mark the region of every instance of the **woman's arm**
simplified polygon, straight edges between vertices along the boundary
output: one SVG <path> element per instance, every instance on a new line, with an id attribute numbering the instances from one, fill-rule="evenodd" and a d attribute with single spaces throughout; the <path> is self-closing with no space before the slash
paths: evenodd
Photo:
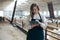
<path id="1" fill-rule="evenodd" d="M 44 21 L 42 23 L 37 20 L 36 21 L 40 24 L 43 29 L 46 29 L 47 27 L 47 20 L 44 15 L 40 16 L 42 17 L 42 21 Z"/>
<path id="2" fill-rule="evenodd" d="M 45 16 L 46 15 L 42 15 L 42 21 L 43 21 L 41 25 L 43 28 L 44 29 L 48 28 L 47 27 L 47 20 Z"/>

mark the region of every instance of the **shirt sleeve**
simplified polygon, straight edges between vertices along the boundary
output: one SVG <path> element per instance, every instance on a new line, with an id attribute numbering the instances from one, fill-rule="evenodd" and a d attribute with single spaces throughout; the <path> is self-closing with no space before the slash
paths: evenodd
<path id="1" fill-rule="evenodd" d="M 41 15 L 43 23 L 42 21 L 41 26 L 44 30 L 45 29 L 47 28 L 47 20 L 45 16 L 46 15 Z"/>

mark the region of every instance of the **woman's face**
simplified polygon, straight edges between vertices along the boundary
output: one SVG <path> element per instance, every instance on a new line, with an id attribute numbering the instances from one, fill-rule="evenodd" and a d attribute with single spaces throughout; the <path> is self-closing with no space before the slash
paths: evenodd
<path id="1" fill-rule="evenodd" d="M 35 14 L 39 12 L 38 8 L 37 7 L 33 7 L 33 13 Z"/>

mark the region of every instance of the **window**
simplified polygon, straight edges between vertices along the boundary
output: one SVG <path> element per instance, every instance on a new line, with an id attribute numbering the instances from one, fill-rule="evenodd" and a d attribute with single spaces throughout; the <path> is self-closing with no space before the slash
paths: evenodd
<path id="1" fill-rule="evenodd" d="M 26 16 L 30 15 L 30 12 L 26 11 L 23 11 L 23 15 Z"/>
<path id="2" fill-rule="evenodd" d="M 3 18 L 4 14 L 3 16 L 3 11 L 0 11 L 0 16 L 2 16 Z"/>
<path id="3" fill-rule="evenodd" d="M 56 17 L 58 16 L 57 11 L 54 11 L 55 18 Z"/>
<path id="4" fill-rule="evenodd" d="M 60 11 L 58 11 L 58 16 L 60 16 Z"/>

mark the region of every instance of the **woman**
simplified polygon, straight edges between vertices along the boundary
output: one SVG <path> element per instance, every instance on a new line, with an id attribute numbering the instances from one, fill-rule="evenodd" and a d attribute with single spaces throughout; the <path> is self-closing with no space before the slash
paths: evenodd
<path id="1" fill-rule="evenodd" d="M 44 40 L 44 35 L 43 28 L 44 30 L 47 26 L 46 27 L 47 24 L 46 19 L 44 15 L 40 15 L 39 10 L 39 8 L 37 4 L 33 3 L 30 8 L 30 23 L 32 28 L 29 30 L 28 31 L 27 36 L 27 40 Z M 38 20 L 38 24 L 37 21 L 36 20 Z"/>

